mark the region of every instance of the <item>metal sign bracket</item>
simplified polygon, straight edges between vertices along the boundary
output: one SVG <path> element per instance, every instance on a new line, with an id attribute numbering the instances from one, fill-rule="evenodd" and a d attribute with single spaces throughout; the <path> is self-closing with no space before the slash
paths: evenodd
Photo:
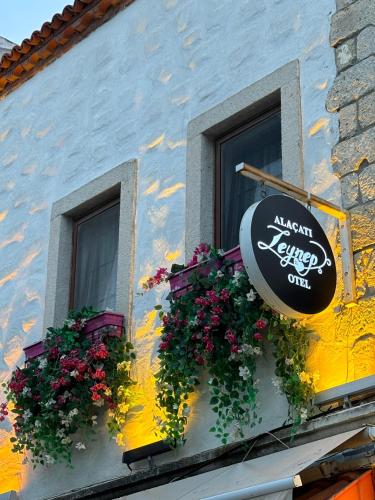
<path id="1" fill-rule="evenodd" d="M 351 229 L 351 221 L 350 212 L 332 203 L 317 196 L 283 180 L 273 176 L 245 163 L 241 163 L 235 167 L 236 173 L 240 173 L 245 176 L 286 194 L 297 200 L 301 201 L 337 219 L 339 223 L 339 231 L 340 235 L 344 293 L 343 302 L 348 307 L 356 305 L 355 274 L 352 248 Z"/>

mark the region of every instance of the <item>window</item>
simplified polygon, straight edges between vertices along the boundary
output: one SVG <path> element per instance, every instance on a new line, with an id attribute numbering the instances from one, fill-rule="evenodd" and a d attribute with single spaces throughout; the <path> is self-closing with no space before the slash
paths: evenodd
<path id="1" fill-rule="evenodd" d="M 86 305 L 99 309 L 110 308 L 125 315 L 126 321 L 131 318 L 133 279 L 133 268 L 135 237 L 135 218 L 137 183 L 137 160 L 131 160 L 112 169 L 54 203 L 52 209 L 50 226 L 44 327 L 60 325 L 67 315 L 69 308 L 79 308 Z"/>
<path id="2" fill-rule="evenodd" d="M 217 246 L 227 250 L 239 244 L 239 230 L 242 217 L 248 207 L 262 198 L 262 186 L 258 183 L 235 173 L 235 166 L 241 162 L 245 162 L 277 177 L 282 177 L 281 146 L 281 114 L 279 108 L 263 115 L 216 141 L 215 204 L 215 242 Z M 271 194 L 269 188 L 265 194 Z"/>
<path id="3" fill-rule="evenodd" d="M 73 251 L 70 307 L 78 310 L 84 306 L 92 306 L 95 310 L 115 309 L 116 305 L 117 263 L 118 255 L 119 211 L 120 206 L 118 200 L 101 208 L 74 222 L 73 235 Z"/>
<path id="4" fill-rule="evenodd" d="M 243 161 L 275 173 L 282 174 L 283 179 L 303 188 L 303 144 L 301 118 L 299 64 L 296 59 L 230 97 L 191 121 L 188 126 L 187 137 L 187 152 L 185 252 L 188 257 L 200 242 L 215 243 L 227 248 L 238 243 L 237 234 L 241 210 L 250 205 L 259 195 L 259 189 L 254 191 L 254 185 L 247 179 L 223 179 L 227 174 L 236 176 L 230 172 L 231 167 L 225 168 L 226 161 L 236 164 Z M 227 184 L 242 183 L 238 201 Z M 215 167 L 217 158 L 225 160 L 223 166 Z M 271 109 L 276 112 L 267 115 Z M 227 214 L 220 219 L 220 214 Z M 229 228 L 233 223 L 233 231 Z M 248 147 L 252 143 L 254 147 Z"/>

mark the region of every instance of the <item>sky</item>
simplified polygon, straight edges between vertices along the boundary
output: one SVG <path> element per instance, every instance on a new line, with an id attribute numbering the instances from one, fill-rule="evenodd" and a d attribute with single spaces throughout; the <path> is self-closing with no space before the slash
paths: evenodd
<path id="1" fill-rule="evenodd" d="M 0 0 L 0 35 L 17 44 L 21 43 L 25 38 L 29 38 L 33 31 L 40 29 L 43 23 L 52 19 L 53 15 L 62 11 L 65 6 L 74 2 L 74 0 Z"/>

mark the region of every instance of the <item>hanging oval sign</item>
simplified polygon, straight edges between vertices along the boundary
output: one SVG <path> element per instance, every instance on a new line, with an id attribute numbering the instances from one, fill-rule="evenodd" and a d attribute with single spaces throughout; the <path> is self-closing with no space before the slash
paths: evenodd
<path id="1" fill-rule="evenodd" d="M 336 269 L 333 253 L 324 231 L 314 216 L 301 203 L 285 195 L 274 195 L 266 198 L 248 208 L 242 219 L 240 230 L 240 246 L 243 261 L 251 282 L 266 303 L 280 313 L 297 318 L 306 315 L 317 314 L 326 308 L 332 300 L 336 287 Z"/>

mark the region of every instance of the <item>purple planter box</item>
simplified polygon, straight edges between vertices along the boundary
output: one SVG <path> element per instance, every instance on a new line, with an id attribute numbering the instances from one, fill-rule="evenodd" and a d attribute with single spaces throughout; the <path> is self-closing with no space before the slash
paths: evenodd
<path id="1" fill-rule="evenodd" d="M 171 291 L 174 297 L 177 298 L 183 295 L 188 292 L 192 288 L 189 282 L 189 278 L 192 273 L 198 269 L 199 269 L 201 274 L 206 275 L 210 273 L 212 266 L 206 263 L 199 263 L 171 276 L 169 280 Z M 234 271 L 243 269 L 243 263 L 239 245 L 224 253 L 223 259 L 233 261 L 232 267 Z"/>
<path id="2" fill-rule="evenodd" d="M 111 336 L 116 336 L 121 337 L 123 329 L 123 325 L 124 315 L 112 312 L 103 312 L 88 320 L 83 330 L 84 335 L 93 342 L 97 341 L 104 334 Z M 24 350 L 26 361 L 29 361 L 39 356 L 44 353 L 44 341 L 42 340 L 24 348 Z"/>

